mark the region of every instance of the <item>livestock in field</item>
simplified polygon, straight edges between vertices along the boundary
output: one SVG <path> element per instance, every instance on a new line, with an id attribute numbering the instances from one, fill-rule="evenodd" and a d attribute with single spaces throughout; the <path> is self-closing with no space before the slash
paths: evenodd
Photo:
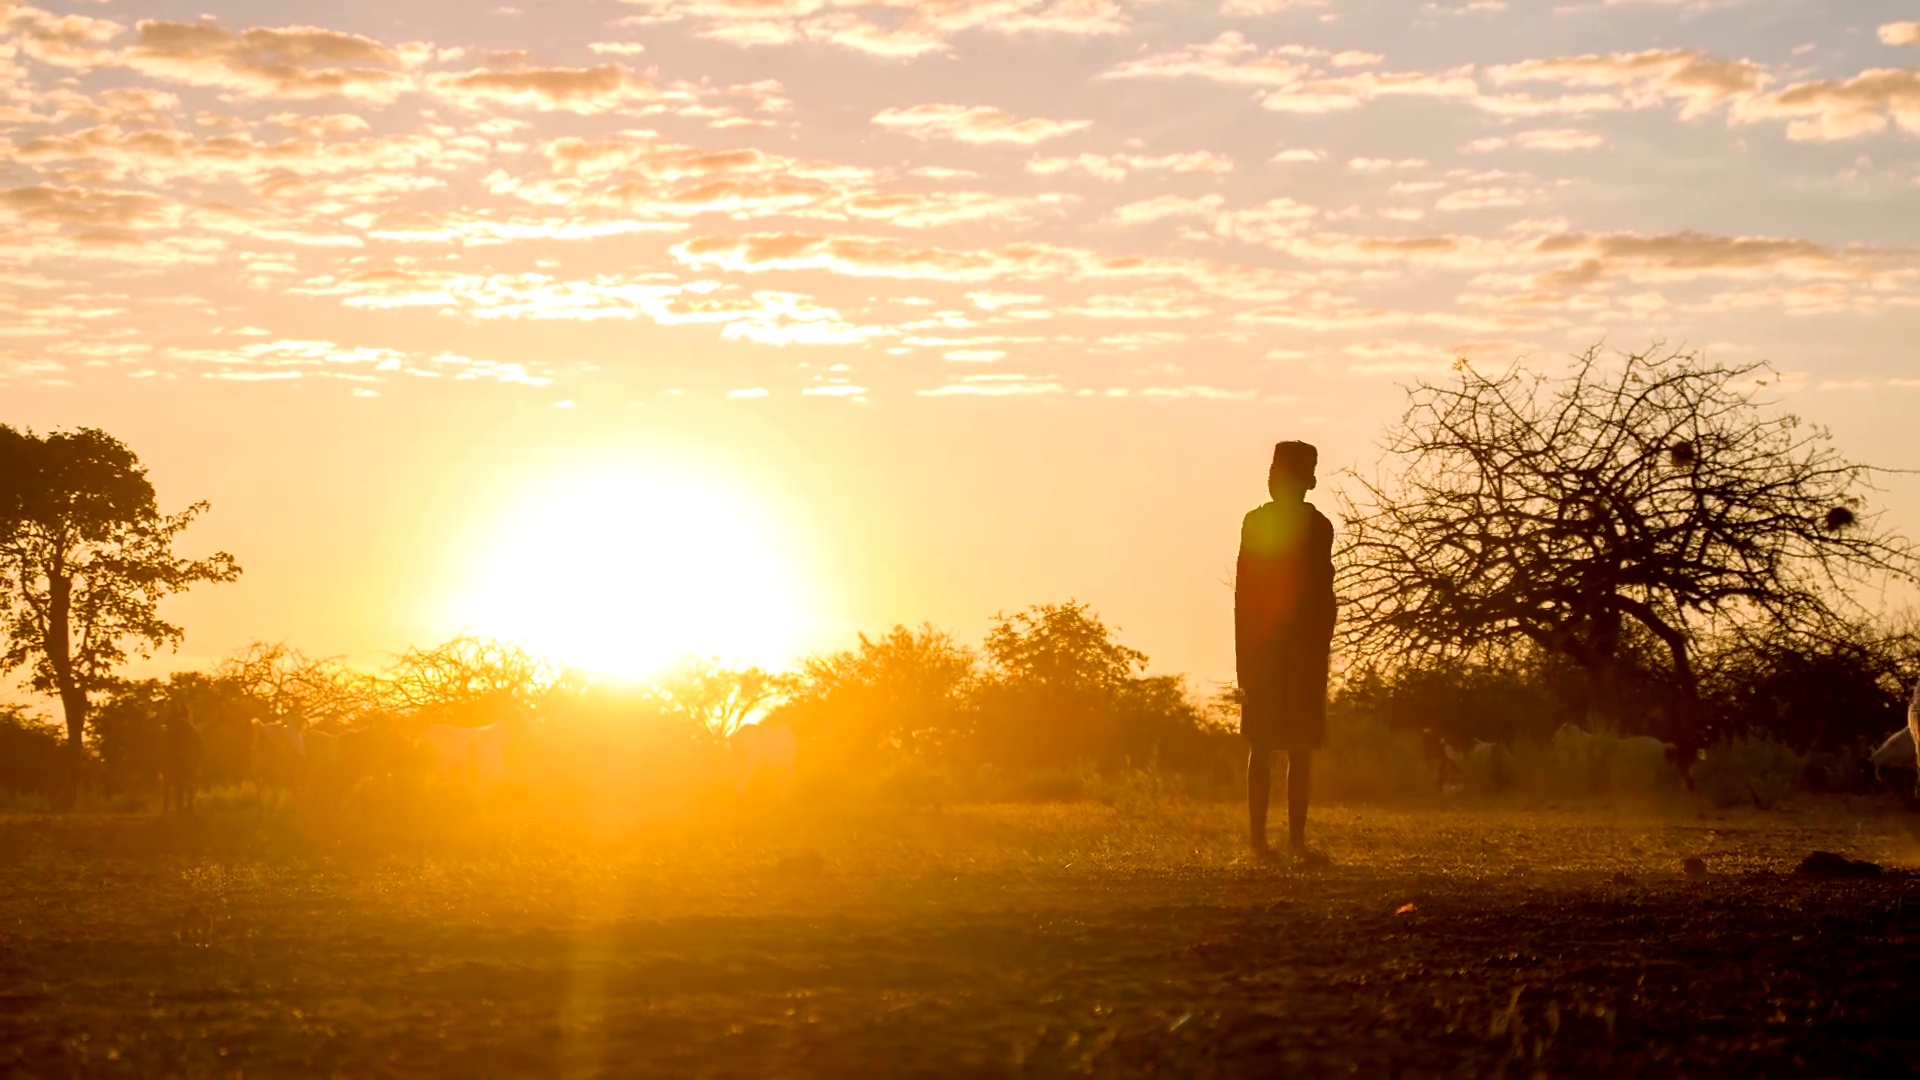
<path id="1" fill-rule="evenodd" d="M 1914 727 L 1910 726 L 1901 728 L 1890 734 L 1870 756 L 1869 761 L 1876 783 L 1887 784 L 1891 773 L 1902 773 L 1909 769 L 1916 770 L 1916 792 L 1920 794 L 1920 763 L 1916 763 L 1915 735 Z"/>
<path id="2" fill-rule="evenodd" d="M 203 745 L 198 778 L 207 785 L 238 784 L 253 777 L 255 735 L 252 720 L 227 712 L 218 712 L 211 716 L 200 714 L 196 727 Z"/>
<path id="3" fill-rule="evenodd" d="M 200 767 L 204 751 L 202 738 L 187 716 L 177 713 L 166 720 L 161 731 L 159 763 L 162 786 L 162 815 L 174 811 L 193 814 Z"/>
<path id="4" fill-rule="evenodd" d="M 264 723 L 257 720 L 253 722 L 252 759 L 254 779 L 263 787 L 276 787 L 291 792 L 300 784 L 305 764 L 305 742 L 302 732 L 288 723 L 277 721 Z"/>
<path id="5" fill-rule="evenodd" d="M 413 743 L 393 728 L 382 725 L 372 725 L 344 732 L 339 738 L 342 767 L 349 784 L 386 780 L 405 770 L 422 756 Z"/>
<path id="6" fill-rule="evenodd" d="M 330 802 L 338 799 L 347 787 L 348 782 L 340 736 L 309 730 L 303 736 L 305 759 L 302 775 L 302 789 L 317 798 Z"/>
<path id="7" fill-rule="evenodd" d="M 1463 763 L 1463 759 L 1459 751 L 1449 745 L 1440 733 L 1431 729 L 1422 729 L 1421 735 L 1424 760 L 1434 777 L 1436 790 L 1444 792 L 1451 786 L 1457 788 Z"/>
<path id="8" fill-rule="evenodd" d="M 764 774 L 782 789 L 792 781 L 797 754 L 797 740 L 792 730 L 786 726 L 761 723 L 740 727 L 728 740 L 734 761 L 737 792 L 744 793 L 750 782 Z"/>
<path id="9" fill-rule="evenodd" d="M 1518 766 L 1513 754 L 1508 748 L 1500 744 L 1476 739 L 1460 761 L 1461 770 L 1468 783 L 1479 791 L 1505 791 L 1518 783 Z"/>
<path id="10" fill-rule="evenodd" d="M 1909 702 L 1907 717 L 1908 721 L 1907 729 L 1910 741 L 1914 744 L 1916 769 L 1915 792 L 1916 797 L 1920 797 L 1920 682 L 1917 682 Z"/>
<path id="11" fill-rule="evenodd" d="M 418 743 L 432 758 L 439 774 L 444 779 L 457 779 L 483 785 L 495 783 L 505 776 L 505 752 L 507 729 L 503 722 L 482 727 L 468 728 L 437 724 L 422 734 Z"/>
<path id="12" fill-rule="evenodd" d="M 1591 733 L 1577 723 L 1567 722 L 1556 730 L 1553 740 L 1555 750 L 1570 760 L 1584 763 L 1595 789 L 1640 785 L 1667 772 L 1677 775 L 1687 790 L 1694 790 L 1692 768 L 1703 756 L 1703 751 L 1647 735 L 1618 737 Z"/>

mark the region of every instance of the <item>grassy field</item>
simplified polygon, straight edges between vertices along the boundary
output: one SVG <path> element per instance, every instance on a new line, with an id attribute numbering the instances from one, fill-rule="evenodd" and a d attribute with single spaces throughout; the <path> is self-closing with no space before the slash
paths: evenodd
<path id="1" fill-rule="evenodd" d="M 916 811 L 749 809 L 694 824 L 565 829 L 491 819 L 431 839 L 210 811 L 189 823 L 129 815 L 0 817 L 0 1075 L 682 1076 L 1161 1075 L 1907 1075 L 1920 1065 L 1920 882 L 1913 819 L 1881 804 L 1810 803 L 1775 812 L 1712 812 L 1685 803 L 1643 808 L 1329 807 L 1315 836 L 1336 864 L 1320 870 L 1243 859 L 1235 807 L 1184 803 L 1003 805 Z M 1791 870 L 1814 847 L 1883 862 L 1876 878 L 1811 878 Z M 1682 873 L 1686 858 L 1704 860 L 1705 877 Z"/>

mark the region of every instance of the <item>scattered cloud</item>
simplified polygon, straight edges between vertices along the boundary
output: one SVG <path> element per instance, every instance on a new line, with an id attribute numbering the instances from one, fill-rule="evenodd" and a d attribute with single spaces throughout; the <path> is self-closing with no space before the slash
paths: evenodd
<path id="1" fill-rule="evenodd" d="M 986 106 L 965 106 L 949 104 L 927 104 L 904 108 L 889 108 L 875 115 L 872 123 L 922 139 L 940 139 L 972 144 L 1007 144 L 1030 145 L 1085 130 L 1092 122 L 1085 120 L 1059 120 L 1035 117 L 1017 118 L 997 108 Z"/>

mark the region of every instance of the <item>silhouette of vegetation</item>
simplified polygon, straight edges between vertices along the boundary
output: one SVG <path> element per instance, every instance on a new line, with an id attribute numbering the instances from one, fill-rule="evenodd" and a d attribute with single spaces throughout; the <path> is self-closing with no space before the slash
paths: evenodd
<path id="1" fill-rule="evenodd" d="M 153 488 L 135 454 L 110 434 L 89 428 L 40 436 L 0 424 L 0 621 L 7 630 L 0 674 L 26 668 L 34 691 L 58 696 L 64 713 L 69 760 L 64 798 L 70 803 L 77 793 L 91 696 L 109 687 L 116 669 L 133 653 L 144 656 L 161 647 L 177 647 L 184 631 L 158 615 L 158 601 L 203 582 L 231 582 L 239 576 L 240 566 L 224 551 L 196 561 L 175 556 L 172 543 L 208 505 L 199 502 L 172 516 L 159 512 Z"/>
<path id="2" fill-rule="evenodd" d="M 647 697 L 663 718 L 682 727 L 694 737 L 715 743 L 723 743 L 742 726 L 785 693 L 792 680 L 786 676 L 770 674 L 758 668 L 728 669 L 711 658 L 695 657 L 682 662 L 648 687 Z"/>
<path id="3" fill-rule="evenodd" d="M 1773 379 L 1765 364 L 1713 364 L 1692 353 L 1658 349 L 1614 359 L 1595 348 L 1559 377 L 1521 365 L 1490 374 L 1462 361 L 1455 382 L 1414 386 L 1408 411 L 1386 438 L 1398 471 L 1383 480 L 1358 479 L 1359 497 L 1348 500 L 1339 559 L 1344 637 L 1350 653 L 1373 661 L 1447 663 L 1524 641 L 1574 663 L 1585 675 L 1587 713 L 1609 725 L 1647 719 L 1623 707 L 1623 685 L 1636 657 L 1658 656 L 1647 674 L 1657 677 L 1670 697 L 1661 735 L 1697 743 L 1702 723 L 1699 651 L 1704 638 L 1729 627 L 1772 627 L 1789 632 L 1842 627 L 1852 614 L 1847 589 L 1874 575 L 1914 576 L 1913 547 L 1864 510 L 1875 470 L 1839 454 L 1826 431 L 1777 410 L 1757 393 Z M 1635 648 L 1635 638 L 1650 639 L 1658 654 Z"/>
<path id="4" fill-rule="evenodd" d="M 511 644 L 467 634 L 431 648 L 409 648 L 383 675 L 373 698 L 391 711 L 418 716 L 415 726 L 423 728 L 439 722 L 463 726 L 480 726 L 524 715 L 559 683 L 559 675 L 550 664 Z"/>
<path id="5" fill-rule="evenodd" d="M 1866 622 L 1840 626 L 1822 635 L 1786 633 L 1775 628 L 1756 636 L 1725 642 L 1709 656 L 1702 675 L 1714 732 L 1727 737 L 1762 734 L 1801 754 L 1860 757 L 1892 731 L 1905 725 L 1908 700 L 1920 665 L 1920 636 L 1911 625 L 1886 627 Z"/>
<path id="6" fill-rule="evenodd" d="M 829 745 L 834 756 L 851 761 L 869 761 L 889 755 L 949 754 L 962 747 L 973 733 L 972 698 L 980 678 L 978 655 L 945 632 L 925 624 L 916 631 L 900 625 L 878 638 L 860 634 L 858 648 L 806 659 L 777 718 L 800 734 Z"/>

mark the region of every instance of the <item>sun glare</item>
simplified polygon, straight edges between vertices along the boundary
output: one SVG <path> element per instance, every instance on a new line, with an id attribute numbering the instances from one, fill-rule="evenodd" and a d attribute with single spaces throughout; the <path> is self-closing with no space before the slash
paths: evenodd
<path id="1" fill-rule="evenodd" d="M 791 660 L 803 643 L 804 604 L 793 552 L 774 525 L 772 509 L 756 505 L 722 485 L 697 476 L 631 470 L 568 478 L 529 496 L 486 545 L 463 614 L 471 631 L 521 644 L 557 664 L 615 678 L 642 678 L 689 654 L 716 656 L 727 662 L 780 666 Z"/>

